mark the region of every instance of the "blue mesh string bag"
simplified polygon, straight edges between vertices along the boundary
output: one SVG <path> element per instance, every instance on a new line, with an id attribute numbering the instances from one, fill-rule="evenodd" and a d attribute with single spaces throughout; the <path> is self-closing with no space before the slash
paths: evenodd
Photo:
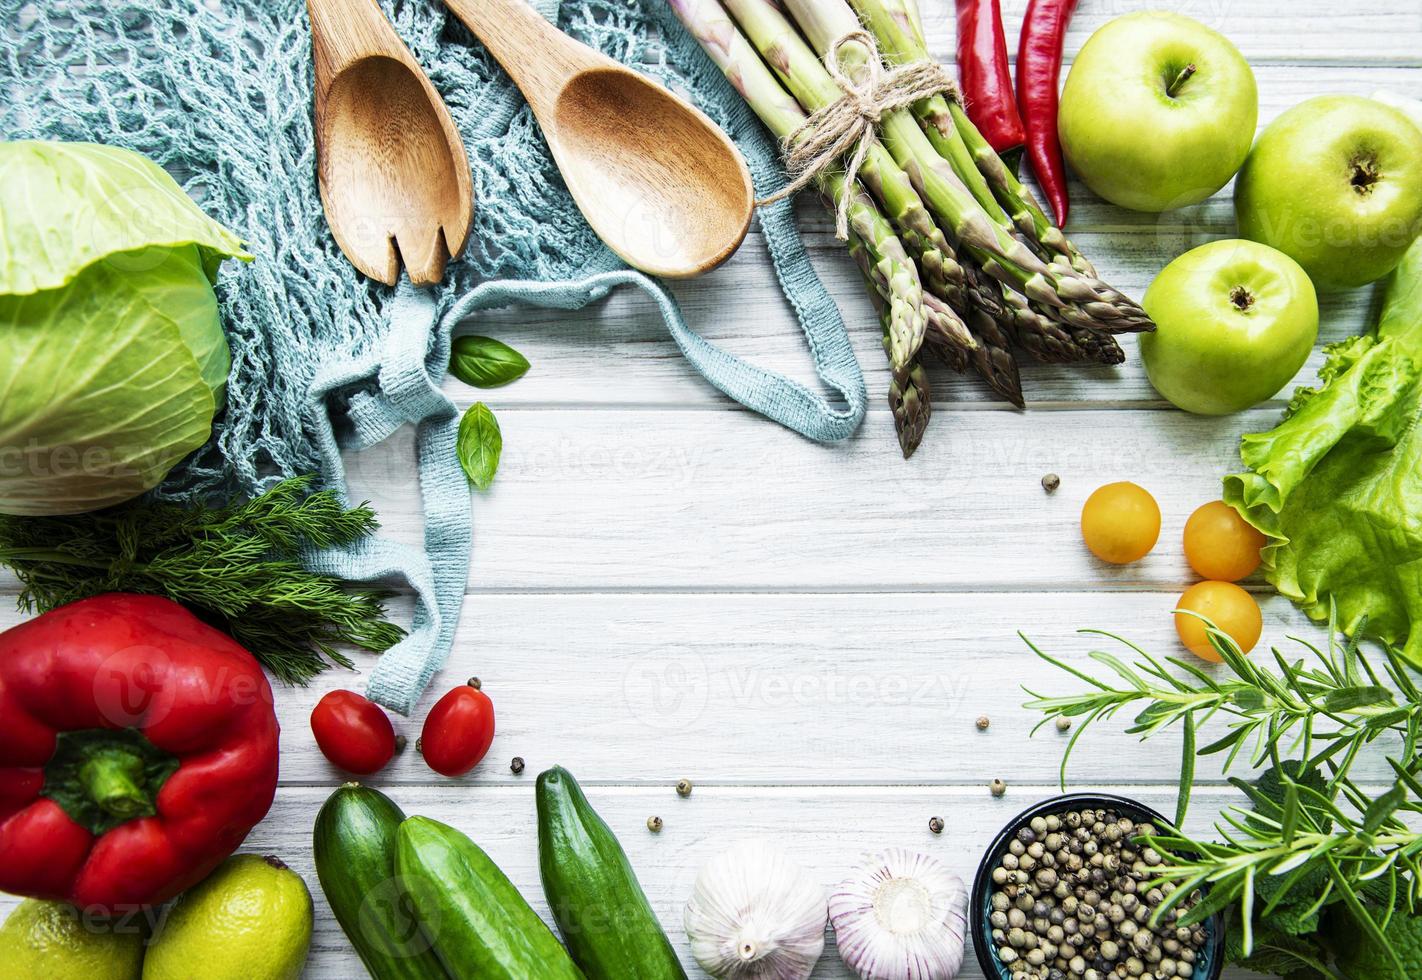
<path id="1" fill-rule="evenodd" d="M 379 659 L 369 676 L 368 695 L 397 712 L 409 713 L 450 650 L 469 572 L 471 534 L 470 489 L 456 458 L 457 412 L 440 388 L 447 366 L 451 329 L 489 308 L 518 304 L 575 310 L 624 285 L 653 297 L 674 343 L 706 381 L 748 407 L 812 440 L 836 441 L 855 431 L 865 412 L 865 386 L 839 314 L 808 263 L 787 201 L 762 209 L 757 218 L 780 284 L 804 331 L 821 383 L 811 387 L 756 367 L 710 344 L 690 329 L 664 285 L 625 267 L 593 234 L 570 199 L 523 97 L 470 33 L 436 0 L 381 0 L 382 8 L 446 102 L 469 152 L 477 207 L 468 247 L 437 288 L 387 287 L 364 278 L 346 261 L 327 228 L 316 185 L 313 129 L 311 37 L 303 0 L 0 0 L 0 132 L 7 138 L 103 142 L 139 151 L 167 169 L 207 212 L 243 237 L 257 261 L 225 264 L 217 291 L 233 357 L 225 410 L 208 445 L 176 468 L 154 494 L 168 500 L 191 501 L 251 494 L 286 476 L 317 471 L 328 486 L 346 489 L 341 453 L 365 449 L 413 424 L 425 523 L 423 549 L 377 538 L 356 548 L 309 553 L 311 568 L 352 581 L 403 581 L 416 598 L 409 636 Z M 688 94 L 741 147 L 762 197 L 784 185 L 776 145 L 660 0 L 538 0 L 537 8 L 574 36 Z"/>

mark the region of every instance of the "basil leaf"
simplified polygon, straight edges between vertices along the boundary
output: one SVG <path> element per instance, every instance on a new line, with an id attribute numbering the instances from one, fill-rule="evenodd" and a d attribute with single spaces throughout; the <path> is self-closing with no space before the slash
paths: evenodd
<path id="1" fill-rule="evenodd" d="M 494 388 L 509 384 L 524 375 L 531 368 L 528 360 L 516 350 L 497 340 L 483 336 L 465 335 L 453 339 L 449 367 L 450 373 L 468 385 L 480 388 Z"/>
<path id="2" fill-rule="evenodd" d="M 459 427 L 457 438 L 457 450 L 460 463 L 470 482 L 480 490 L 487 490 L 493 482 L 498 466 L 502 448 L 502 435 L 496 419 L 491 409 L 480 401 L 472 406 L 465 414 Z"/>

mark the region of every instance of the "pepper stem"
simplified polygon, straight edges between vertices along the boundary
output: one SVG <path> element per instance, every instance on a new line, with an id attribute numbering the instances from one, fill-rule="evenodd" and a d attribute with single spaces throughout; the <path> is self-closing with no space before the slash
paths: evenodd
<path id="1" fill-rule="evenodd" d="M 111 747 L 94 754 L 79 767 L 78 776 L 86 794 L 106 813 L 124 820 L 153 812 L 153 804 L 144 788 L 145 776 L 144 760 L 138 753 L 119 747 Z"/>

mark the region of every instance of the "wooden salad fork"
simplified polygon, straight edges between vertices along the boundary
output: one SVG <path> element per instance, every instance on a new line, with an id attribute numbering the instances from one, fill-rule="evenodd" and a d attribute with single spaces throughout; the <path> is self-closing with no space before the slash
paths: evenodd
<path id="1" fill-rule="evenodd" d="M 730 139 L 704 114 L 656 83 L 557 30 L 523 0 L 445 0 L 449 9 L 475 33 L 518 85 L 535 114 L 569 191 L 596 234 L 630 266 L 653 275 L 682 278 L 706 273 L 729 257 L 744 239 L 755 202 L 748 167 Z"/>
<path id="2" fill-rule="evenodd" d="M 447 262 L 464 250 L 473 216 L 473 192 L 467 153 L 446 106 L 374 0 L 306 0 L 312 28 L 315 81 L 315 126 L 320 194 L 331 231 L 345 255 L 361 273 L 392 286 L 397 282 L 402 260 L 413 284 L 428 285 L 441 281 Z"/>

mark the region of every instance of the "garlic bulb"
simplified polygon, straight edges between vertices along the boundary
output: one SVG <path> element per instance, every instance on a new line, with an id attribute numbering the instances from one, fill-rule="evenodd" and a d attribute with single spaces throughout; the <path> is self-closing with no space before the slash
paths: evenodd
<path id="1" fill-rule="evenodd" d="M 952 980 L 963 965 L 967 894 L 963 882 L 934 857 L 900 848 L 891 848 L 867 855 L 860 867 L 830 895 L 829 910 L 841 958 L 863 980 Z"/>
<path id="2" fill-rule="evenodd" d="M 685 911 L 685 925 L 694 958 L 712 977 L 742 980 L 806 980 L 823 951 L 827 916 L 825 888 L 807 876 L 786 854 L 765 841 L 753 840 L 740 843 L 710 859 L 699 873 Z"/>

